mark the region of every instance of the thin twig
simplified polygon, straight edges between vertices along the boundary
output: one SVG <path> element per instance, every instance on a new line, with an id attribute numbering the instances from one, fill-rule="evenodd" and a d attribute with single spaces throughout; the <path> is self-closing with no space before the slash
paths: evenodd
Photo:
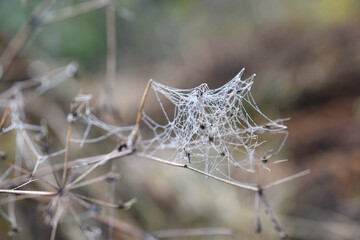
<path id="1" fill-rule="evenodd" d="M 263 230 L 262 229 L 260 218 L 260 195 L 262 190 L 261 186 L 260 173 L 259 165 L 256 165 L 255 169 L 256 179 L 256 185 L 258 186 L 258 190 L 255 194 L 254 211 L 254 231 L 255 233 L 259 233 Z"/>
<path id="2" fill-rule="evenodd" d="M 254 211 L 254 231 L 255 233 L 259 233 L 263 230 L 262 229 L 260 218 L 260 210 L 259 191 L 255 193 Z"/>
<path id="3" fill-rule="evenodd" d="M 104 164 L 111 159 L 116 158 L 114 157 L 119 157 L 127 155 L 133 152 L 132 150 L 128 150 L 120 152 L 117 151 L 117 150 L 113 150 L 115 151 L 108 153 L 110 154 L 102 155 L 104 157 L 101 159 L 95 164 L 85 172 L 77 178 L 72 182 L 67 185 L 67 188 L 70 189 L 79 182 L 93 171 L 98 167 Z"/>
<path id="4" fill-rule="evenodd" d="M 26 190 L 18 190 L 4 189 L 0 189 L 0 193 L 12 194 L 19 195 L 25 195 L 42 196 L 54 196 L 58 194 L 57 192 L 40 191 Z"/>
<path id="5" fill-rule="evenodd" d="M 106 6 L 107 5 L 109 1 L 107 0 L 92 0 L 94 1 L 89 1 L 77 4 L 77 5 L 69 7 L 64 8 L 56 11 L 50 12 L 44 17 L 43 22 L 44 24 L 48 24 L 64 20 L 92 11 L 99 9 Z"/>
<path id="6" fill-rule="evenodd" d="M 116 44 L 116 27 L 115 8 L 114 3 L 110 0 L 110 1 L 106 9 L 106 27 L 107 33 L 106 31 L 107 37 L 107 53 L 106 74 L 106 90 L 109 95 L 110 93 L 110 97 L 111 97 L 113 92 L 113 88 L 115 84 L 116 72 L 116 55 L 117 51 Z"/>
<path id="7" fill-rule="evenodd" d="M 283 178 L 271 183 L 267 184 L 261 188 L 263 189 L 267 189 L 280 184 L 283 183 L 290 181 L 297 178 L 301 177 L 310 173 L 312 172 L 308 169 L 307 170 L 297 173 L 287 177 Z"/>
<path id="8" fill-rule="evenodd" d="M 102 181 L 106 180 L 108 176 L 106 175 L 105 175 L 98 177 L 89 179 L 89 180 L 81 182 L 77 184 L 72 186 L 71 189 L 74 189 L 90 185 L 91 184 L 92 184 Z"/>
<path id="9" fill-rule="evenodd" d="M 246 189 L 254 191 L 258 191 L 259 187 L 246 183 L 231 181 L 215 176 L 192 167 L 187 164 L 182 164 L 170 162 L 160 158 L 142 153 L 135 153 L 135 155 L 141 157 L 156 161 L 165 164 L 172 166 L 174 166 L 184 168 L 201 174 L 219 181 L 228 184 L 239 188 Z"/>
<path id="10" fill-rule="evenodd" d="M 158 238 L 175 238 L 186 237 L 207 236 L 229 236 L 234 239 L 240 239 L 239 237 L 234 230 L 226 228 L 196 228 L 192 229 L 175 229 L 163 230 L 152 232 L 152 236 L 153 235 Z"/>
<path id="11" fill-rule="evenodd" d="M 11 109 L 10 105 L 8 105 L 4 113 L 0 123 L 0 134 L 2 130 L 11 111 Z M 1 79 L 1 75 L 0 77 Z"/>
<path id="12" fill-rule="evenodd" d="M 25 199 L 32 199 L 42 197 L 44 196 L 32 195 L 14 195 L 11 197 L 5 198 L 1 198 L 0 201 L 0 206 L 6 204 L 11 203 L 9 202 L 14 202 Z"/>
<path id="13" fill-rule="evenodd" d="M 282 240 L 286 239 L 287 237 L 286 233 L 283 230 L 281 226 L 275 216 L 270 205 L 267 200 L 267 199 L 262 190 L 259 191 L 259 196 L 262 200 L 265 206 L 266 211 L 269 215 L 270 218 L 274 225 L 275 230 L 278 232 Z"/>
<path id="14" fill-rule="evenodd" d="M 98 220 L 104 223 L 105 224 L 113 224 L 114 228 L 115 231 L 114 231 L 118 238 L 115 239 L 129 239 L 125 237 L 130 237 L 130 239 L 147 240 L 157 240 L 151 234 L 147 233 L 136 227 L 116 218 L 113 218 L 109 219 L 109 217 L 105 215 L 101 214 L 97 214 L 92 216 L 93 218 Z"/>
<path id="15" fill-rule="evenodd" d="M 69 159 L 69 152 L 71 136 L 73 124 L 72 120 L 69 124 L 67 135 L 66 146 L 65 156 L 64 161 L 64 169 L 62 178 L 62 182 L 63 186 L 65 186 L 67 178 L 68 163 Z"/>
<path id="16" fill-rule="evenodd" d="M 136 204 L 136 198 L 134 198 L 124 203 L 115 204 L 103 201 L 98 199 L 87 197 L 83 195 L 75 193 L 71 193 L 75 196 L 86 201 L 94 203 L 104 207 L 121 209 L 126 210 L 130 209 L 135 202 Z"/>
<path id="17" fill-rule="evenodd" d="M 27 170 L 14 164 L 6 159 L 2 161 L 2 162 L 9 167 L 13 168 L 13 169 L 18 171 L 25 175 L 20 176 L 20 180 L 22 178 L 28 179 L 29 178 L 29 174 L 31 174 L 32 173 Z M 35 181 L 39 181 L 37 182 L 42 183 L 52 188 L 56 189 L 56 186 L 48 181 L 44 179 L 40 178 L 39 179 L 35 179 Z M 36 176 L 30 176 L 30 179 L 34 178 Z M 18 180 L 16 179 L 12 179 L 12 181 L 17 182 L 13 180 Z M 19 189 L 19 186 L 18 187 Z"/>
<path id="18" fill-rule="evenodd" d="M 138 135 L 138 133 L 140 126 L 142 116 L 142 112 L 145 104 L 146 98 L 150 89 L 152 82 L 154 80 L 150 79 L 144 92 L 140 105 L 136 121 L 135 129 L 133 130 L 129 136 L 128 142 L 127 144 L 129 148 L 133 148 L 133 147 L 136 142 Z"/>
<path id="19" fill-rule="evenodd" d="M 118 205 L 106 202 L 98 199 L 87 197 L 83 195 L 75 193 L 71 193 L 75 196 L 86 201 L 94 203 L 104 207 L 113 208 L 118 208 Z"/>

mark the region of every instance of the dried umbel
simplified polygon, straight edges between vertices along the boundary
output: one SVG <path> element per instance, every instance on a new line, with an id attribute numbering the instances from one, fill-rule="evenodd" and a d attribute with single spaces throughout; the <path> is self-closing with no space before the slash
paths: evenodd
<path id="1" fill-rule="evenodd" d="M 286 127 L 281 120 L 272 121 L 261 112 L 250 92 L 255 75 L 243 80 L 244 69 L 234 78 L 220 88 L 211 90 L 206 83 L 191 89 L 179 89 L 166 86 L 150 80 L 146 89 L 140 105 L 137 119 L 134 125 L 120 127 L 111 125 L 100 120 L 92 113 L 91 104 L 92 95 L 80 94 L 73 99 L 67 119 L 67 135 L 65 148 L 52 152 L 50 146 L 48 125 L 44 119 L 40 125 L 33 125 L 26 122 L 25 108 L 30 101 L 73 75 L 69 69 L 74 65 L 70 65 L 37 80 L 31 80 L 20 83 L 0 95 L 0 103 L 4 109 L 1 121 L 1 137 L 5 133 L 12 131 L 16 134 L 15 159 L 8 159 L 5 152 L 0 152 L 3 165 L 8 167 L 0 175 L 1 194 L 14 194 L 0 200 L 0 205 L 8 205 L 8 212 L 1 210 L 0 214 L 11 223 L 12 229 L 18 229 L 15 213 L 16 200 L 36 197 L 46 199 L 47 203 L 43 213 L 45 222 L 52 226 L 51 239 L 54 239 L 58 225 L 65 216 L 72 216 L 85 235 L 90 238 L 98 238 L 102 232 L 99 228 L 85 224 L 87 218 L 103 219 L 113 228 L 113 212 L 103 209 L 120 209 L 127 210 L 137 201 L 133 199 L 126 202 L 116 201 L 113 193 L 115 188 L 107 193 L 108 199 L 81 194 L 77 189 L 102 181 L 113 186 L 120 178 L 115 169 L 100 176 L 94 176 L 94 172 L 108 164 L 114 159 L 129 155 L 145 158 L 168 165 L 184 168 L 228 184 L 255 192 L 255 231 L 260 233 L 259 207 L 262 202 L 272 221 L 276 230 L 282 238 L 287 237 L 275 217 L 265 196 L 264 190 L 283 182 L 305 175 L 308 171 L 301 172 L 268 184 L 261 184 L 259 168 L 269 169 L 270 157 L 280 151 L 287 136 Z M 120 144 L 108 153 L 72 160 L 70 147 L 79 143 L 79 151 L 88 143 L 99 143 L 111 136 L 115 136 Z M 148 94 L 154 94 L 161 114 L 157 114 L 157 118 L 152 118 L 145 107 Z M 256 181 L 251 183 L 244 183 L 233 177 L 233 172 L 241 169 L 247 174 L 253 174 Z M 271 143 L 275 134 L 283 136 L 273 152 Z M 74 129 L 83 136 L 74 138 L 72 133 Z M 95 136 L 91 134 L 94 129 L 100 130 L 102 134 Z M 54 162 L 54 157 L 63 161 Z M 36 188 L 31 188 L 34 183 L 38 184 Z"/>

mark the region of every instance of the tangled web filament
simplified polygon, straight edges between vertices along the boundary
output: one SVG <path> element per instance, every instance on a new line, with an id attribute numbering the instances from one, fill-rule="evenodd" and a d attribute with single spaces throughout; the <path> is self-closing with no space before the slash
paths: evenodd
<path id="1" fill-rule="evenodd" d="M 208 173 L 231 179 L 231 171 L 234 166 L 253 173 L 255 165 L 261 162 L 257 149 L 264 142 L 260 140 L 260 135 L 267 133 L 283 133 L 286 128 L 281 121 L 272 121 L 262 113 L 256 104 L 250 92 L 255 74 L 247 79 L 241 80 L 244 69 L 228 83 L 216 89 L 209 89 L 208 85 L 204 83 L 193 89 L 178 89 L 166 86 L 156 82 L 151 85 L 161 110 L 164 120 L 153 119 L 143 110 L 142 119 L 143 125 L 150 130 L 152 136 L 146 137 L 141 135 L 138 144 L 141 150 L 150 155 L 164 158 L 171 162 L 188 164 Z M 173 105 L 173 113 L 169 114 L 165 109 L 165 100 Z M 265 124 L 257 124 L 253 116 L 262 117 Z"/>

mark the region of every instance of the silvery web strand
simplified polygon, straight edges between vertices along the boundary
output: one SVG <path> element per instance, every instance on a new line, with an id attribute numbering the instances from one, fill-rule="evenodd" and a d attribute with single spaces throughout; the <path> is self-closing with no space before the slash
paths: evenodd
<path id="1" fill-rule="evenodd" d="M 244 69 L 237 76 L 224 85 L 216 89 L 209 89 L 206 83 L 191 89 L 179 89 L 166 86 L 156 82 L 152 83 L 152 89 L 156 97 L 163 119 L 153 118 L 144 111 L 142 118 L 143 125 L 151 132 L 152 136 L 141 135 L 138 143 L 139 149 L 150 155 L 164 158 L 171 162 L 189 164 L 208 173 L 231 179 L 231 167 L 238 167 L 250 172 L 254 172 L 254 164 L 260 160 L 256 150 L 263 143 L 259 139 L 260 134 L 271 131 L 271 133 L 282 132 L 286 127 L 279 123 L 271 120 L 262 113 L 256 104 L 250 92 L 255 74 L 246 80 L 241 79 Z M 262 118 L 267 124 L 258 125 L 255 119 Z M 169 105 L 173 106 L 172 112 L 168 111 Z"/>

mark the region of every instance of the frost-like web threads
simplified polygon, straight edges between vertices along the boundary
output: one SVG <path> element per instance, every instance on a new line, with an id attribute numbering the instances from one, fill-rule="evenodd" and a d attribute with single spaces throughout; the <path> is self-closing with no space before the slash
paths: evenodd
<path id="1" fill-rule="evenodd" d="M 166 86 L 156 82 L 151 83 L 163 117 L 163 121 L 150 117 L 144 110 L 141 123 L 148 128 L 153 135 L 139 139 L 138 149 L 154 156 L 166 156 L 167 161 L 188 164 L 212 174 L 231 179 L 231 167 L 239 167 L 250 172 L 254 171 L 254 162 L 260 159 L 255 150 L 264 142 L 258 137 L 267 132 L 282 132 L 287 128 L 278 121 L 272 121 L 262 113 L 256 104 L 250 92 L 255 74 L 248 79 L 242 80 L 243 69 L 240 73 L 222 87 L 215 89 L 209 89 L 208 84 L 203 84 L 193 89 L 179 89 Z M 166 110 L 170 106 L 164 104 L 167 100 L 173 107 L 173 113 L 169 114 Z M 260 118 L 267 123 L 261 125 L 257 123 L 253 116 Z"/>

